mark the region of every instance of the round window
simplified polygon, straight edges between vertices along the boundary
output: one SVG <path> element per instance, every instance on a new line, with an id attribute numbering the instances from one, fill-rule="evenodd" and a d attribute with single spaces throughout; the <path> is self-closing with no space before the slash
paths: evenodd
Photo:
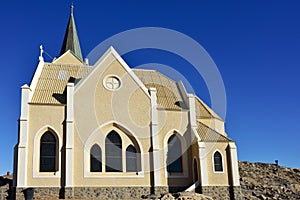
<path id="1" fill-rule="evenodd" d="M 119 78 L 115 76 L 109 76 L 105 79 L 104 84 L 104 86 L 108 89 L 113 91 L 119 89 L 121 85 L 121 82 Z"/>

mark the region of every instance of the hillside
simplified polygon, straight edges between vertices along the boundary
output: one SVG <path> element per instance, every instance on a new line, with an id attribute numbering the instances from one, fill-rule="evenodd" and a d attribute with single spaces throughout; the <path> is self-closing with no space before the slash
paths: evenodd
<path id="1" fill-rule="evenodd" d="M 240 178 L 241 182 L 242 194 L 245 199 L 253 200 L 258 199 L 300 199 L 300 169 L 296 169 L 283 167 L 272 164 L 261 163 L 239 162 Z"/>

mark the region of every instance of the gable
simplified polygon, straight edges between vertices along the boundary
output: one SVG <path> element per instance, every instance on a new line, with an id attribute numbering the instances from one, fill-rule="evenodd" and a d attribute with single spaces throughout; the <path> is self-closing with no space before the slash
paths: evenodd
<path id="1" fill-rule="evenodd" d="M 142 129 L 149 129 L 151 103 L 147 89 L 118 54 L 111 47 L 100 59 L 94 66 L 87 76 L 86 76 L 75 85 L 74 96 L 74 114 L 77 130 L 83 140 L 87 139 L 92 132 L 101 124 L 114 120 L 125 125 L 136 133 L 142 133 L 147 132 Z"/>
<path id="2" fill-rule="evenodd" d="M 53 61 L 52 63 L 57 64 L 70 64 L 77 65 L 81 65 L 84 63 L 73 53 L 71 53 L 73 52 L 69 50 L 67 51 L 58 58 Z"/>

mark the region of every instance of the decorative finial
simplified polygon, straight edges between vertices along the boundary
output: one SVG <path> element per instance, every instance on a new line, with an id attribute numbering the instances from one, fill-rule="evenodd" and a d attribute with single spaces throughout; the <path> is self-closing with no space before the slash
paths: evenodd
<path id="1" fill-rule="evenodd" d="M 72 15 L 73 13 L 73 11 L 74 7 L 73 2 L 70 7 L 71 13 Z"/>
<path id="2" fill-rule="evenodd" d="M 40 45 L 40 53 L 39 60 L 42 61 L 43 61 L 43 51 L 44 53 L 43 47 L 44 46 Z"/>

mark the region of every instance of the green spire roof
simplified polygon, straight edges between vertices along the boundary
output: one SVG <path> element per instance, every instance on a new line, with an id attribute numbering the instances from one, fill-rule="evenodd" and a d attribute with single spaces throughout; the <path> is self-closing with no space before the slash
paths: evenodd
<path id="1" fill-rule="evenodd" d="M 65 34 L 63 44 L 61 50 L 60 55 L 64 54 L 66 51 L 71 50 L 82 62 L 83 60 L 83 59 L 79 42 L 78 36 L 77 34 L 75 22 L 73 14 L 73 10 L 74 6 L 72 4 L 71 6 L 71 11 L 69 20 L 67 28 Z"/>

